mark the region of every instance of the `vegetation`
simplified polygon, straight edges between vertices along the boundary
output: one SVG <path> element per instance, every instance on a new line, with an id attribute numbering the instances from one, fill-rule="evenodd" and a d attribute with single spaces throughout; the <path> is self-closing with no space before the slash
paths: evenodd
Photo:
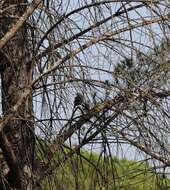
<path id="1" fill-rule="evenodd" d="M 0 87 L 1 97 L 0 140 L 1 160 L 0 165 L 1 171 L 0 190 L 7 190 L 77 189 L 135 189 L 151 189 L 164 190 L 169 188 L 168 172 L 170 165 L 170 113 L 170 47 L 169 0 L 89 0 L 0 0 Z M 124 160 L 127 147 L 132 155 L 136 156 L 136 161 Z M 90 153 L 85 151 L 91 149 Z"/>
<path id="2" fill-rule="evenodd" d="M 81 151 L 80 155 L 75 155 L 71 158 L 65 163 L 60 163 L 60 167 L 54 172 L 53 177 L 49 176 L 43 183 L 44 189 L 52 189 L 56 188 L 59 190 L 65 190 L 69 188 L 69 190 L 73 190 L 77 189 L 82 190 L 127 190 L 157 190 L 155 189 L 164 190 L 170 188 L 170 179 L 162 174 L 156 174 L 155 168 L 150 166 L 146 163 L 141 161 L 140 162 L 127 160 L 128 159 L 119 159 L 115 157 L 106 157 L 104 158 L 98 154 L 93 153 L 91 154 L 86 151 Z M 55 158 L 56 162 L 59 159 Z"/>

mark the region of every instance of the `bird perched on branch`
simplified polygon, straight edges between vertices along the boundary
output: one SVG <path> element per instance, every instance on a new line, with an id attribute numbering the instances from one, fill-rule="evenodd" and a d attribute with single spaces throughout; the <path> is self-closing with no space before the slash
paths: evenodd
<path id="1" fill-rule="evenodd" d="M 75 109 L 76 111 L 78 107 L 80 109 L 83 114 L 84 110 L 86 112 L 90 110 L 90 104 L 86 101 L 84 96 L 82 94 L 78 93 L 77 94 L 75 97 L 74 102 L 74 108 L 77 108 Z"/>
<path id="2" fill-rule="evenodd" d="M 78 93 L 77 94 L 74 100 L 74 107 L 76 107 L 80 105 L 83 105 L 84 103 L 84 98 L 82 94 Z"/>

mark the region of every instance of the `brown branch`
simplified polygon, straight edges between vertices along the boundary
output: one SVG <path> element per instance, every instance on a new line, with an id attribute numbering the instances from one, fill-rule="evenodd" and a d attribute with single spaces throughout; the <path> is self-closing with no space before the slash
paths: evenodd
<path id="1" fill-rule="evenodd" d="M 129 138 L 127 134 L 122 131 L 118 131 L 117 129 L 117 131 L 123 138 L 124 139 L 132 145 L 142 151 L 148 155 L 149 155 L 153 158 L 160 161 L 166 165 L 166 166 L 170 166 L 170 159 L 163 158 L 162 155 L 159 155 L 153 152 L 151 149 L 150 145 L 149 145 L 146 147 L 141 144 L 140 143 Z"/>
<path id="2" fill-rule="evenodd" d="M 103 24 L 117 16 L 119 16 L 124 13 L 126 12 L 124 10 L 120 12 L 120 9 L 117 9 L 119 10 L 115 13 L 102 20 L 95 23 L 90 26 L 84 30 L 74 35 L 70 38 L 69 39 L 65 39 L 61 42 L 54 45 L 54 47 L 55 49 L 74 40 L 88 32 L 94 28 L 98 27 Z M 58 22 L 55 23 L 45 34 L 41 39 L 37 47 L 36 52 L 40 46 L 47 37 L 52 30 L 59 25 L 62 21 L 66 19 L 73 14 L 78 12 L 84 9 L 89 8 L 93 6 L 94 6 L 107 3 L 112 3 L 117 1 L 114 0 L 111 0 L 107 1 L 103 1 L 95 2 L 91 4 L 86 5 L 79 8 L 70 12 L 66 15 L 62 15 Z M 44 55 L 51 51 L 51 47 L 48 47 L 46 50 L 38 55 L 37 55 L 36 59 L 38 59 Z M 135 10 L 144 6 L 143 4 L 139 4 L 141 5 L 134 6 L 127 9 L 126 11 L 130 11 Z"/>
<path id="3" fill-rule="evenodd" d="M 62 131 L 57 135 L 55 143 L 51 145 L 51 146 L 47 155 L 46 156 L 45 161 L 49 162 L 49 160 L 51 160 L 54 154 L 62 145 L 76 130 L 80 129 L 82 125 L 83 125 L 98 113 L 99 113 L 105 109 L 110 109 L 114 106 L 118 104 L 123 103 L 123 101 L 126 101 L 126 105 L 128 100 L 123 96 L 116 96 L 114 99 L 106 101 L 107 102 L 100 103 L 94 107 L 86 114 L 81 116 L 79 120 L 74 124 L 70 127 L 68 128 L 67 129 L 67 125 L 63 128 L 66 128 L 64 131 Z M 156 93 L 155 92 L 151 92 L 151 96 L 152 95 L 158 98 L 164 98 L 168 96 L 170 96 L 170 92 L 168 91 L 164 92 L 160 92 Z M 131 101 L 129 101 L 129 105 L 132 101 L 133 102 L 134 99 L 143 98 L 143 96 L 141 96 L 141 91 L 138 95 L 136 94 L 133 99 L 131 96 Z"/>
<path id="4" fill-rule="evenodd" d="M 0 120 L 0 146 L 7 156 L 6 155 L 6 160 L 8 164 L 9 167 L 14 163 L 16 162 L 16 158 L 11 146 L 10 142 L 8 140 L 3 132 L 3 128 L 8 124 L 11 119 L 12 121 L 12 119 L 14 115 L 18 110 L 25 100 L 30 94 L 32 92 L 31 88 L 24 88 L 26 89 L 22 90 L 22 94 L 16 94 L 17 98 L 16 100 L 16 104 L 5 114 L 4 115 Z"/>
<path id="5" fill-rule="evenodd" d="M 106 109 L 110 109 L 114 106 L 119 105 L 125 101 L 126 101 L 126 105 L 128 100 L 123 96 L 116 96 L 114 99 L 106 101 L 107 102 L 101 103 L 99 104 L 94 107 L 86 114 L 81 116 L 79 120 L 74 124 L 68 128 L 67 129 L 67 125 L 63 128 L 65 128 L 65 130 L 60 132 L 55 139 L 56 139 L 54 143 L 49 147 L 49 151 L 48 151 L 44 160 L 44 164 L 46 167 L 44 168 L 48 169 L 50 162 L 56 152 L 57 151 L 58 151 L 67 139 L 72 136 L 73 133 L 79 129 L 88 121 L 98 113 Z M 169 160 L 165 160 L 156 154 L 148 150 L 148 147 L 145 147 L 130 139 L 128 137 L 123 131 L 118 131 L 116 128 L 117 133 L 121 134 L 124 139 L 129 142 L 134 146 L 138 148 L 149 155 L 158 160 L 164 163 L 169 165 L 170 163 L 170 161 Z M 150 93 L 154 96 L 158 98 L 166 98 L 164 97 L 170 96 L 170 92 L 168 91 L 166 92 L 162 92 L 156 93 L 154 92 Z M 142 98 L 141 93 L 137 94 L 139 95 L 134 96 L 134 98 L 131 98 L 131 100 L 135 98 L 135 99 Z M 98 134 L 98 131 L 97 130 L 96 134 L 88 139 L 86 140 L 89 141 L 92 139 L 92 138 Z M 113 118 L 112 121 L 117 115 L 118 117 L 118 111 Z M 87 143 L 83 142 L 82 141 L 83 145 Z M 129 104 L 131 103 L 130 101 Z"/>
<path id="6" fill-rule="evenodd" d="M 105 23 L 111 19 L 115 18 L 115 17 L 119 16 L 124 13 L 125 13 L 124 9 L 123 11 L 118 10 L 117 12 L 111 15 L 104 19 L 93 24 L 87 28 L 80 32 L 67 39 L 62 39 L 64 40 L 60 42 L 55 44 L 53 48 L 53 50 L 58 48 L 62 46 L 63 44 L 67 44 L 72 41 L 79 38 L 81 36 L 87 33 L 93 29 L 96 28 Z M 72 14 L 72 12 L 67 15 L 65 15 L 65 17 L 60 19 L 56 24 L 51 27 L 43 37 L 39 43 L 39 47 L 40 45 L 46 37 L 60 22 L 68 17 Z M 36 56 L 36 60 L 37 60 L 49 53 L 51 51 L 51 47 L 49 47 L 41 53 Z M 130 11 L 128 12 L 135 10 L 144 6 L 143 4 L 139 4 L 141 5 L 137 5 L 133 7 L 128 8 L 127 11 Z M 79 9 L 76 10 L 79 11 Z M 74 12 L 75 14 L 75 11 Z"/>
<path id="7" fill-rule="evenodd" d="M 53 71 L 57 69 L 60 65 L 64 63 L 70 59 L 74 57 L 79 53 L 88 48 L 94 45 L 95 44 L 105 40 L 108 40 L 121 33 L 126 32 L 130 30 L 138 28 L 152 24 L 157 23 L 161 21 L 163 20 L 161 19 L 168 20 L 168 16 L 165 16 L 162 18 L 157 17 L 151 20 L 144 20 L 140 23 L 135 24 L 130 26 L 118 29 L 118 30 L 107 32 L 101 36 L 95 37 L 88 42 L 84 44 L 79 48 L 76 49 L 72 51 L 67 55 L 63 58 L 58 60 L 53 66 L 43 72 L 38 78 L 33 81 L 32 85 L 35 87 L 36 84 L 43 78 Z"/>
<path id="8" fill-rule="evenodd" d="M 117 104 L 122 102 L 126 99 L 122 96 L 116 96 L 114 99 L 106 101 L 107 102 L 100 103 L 94 107 L 86 114 L 81 116 L 79 120 L 74 124 L 68 128 L 67 127 L 67 123 L 65 127 L 66 129 L 63 131 L 62 131 L 57 135 L 56 140 L 49 148 L 49 152 L 46 154 L 46 158 L 44 159 L 47 165 L 52 158 L 56 151 L 60 149 L 64 142 L 70 137 L 71 137 L 74 132 L 81 128 L 82 124 L 83 125 L 98 113 L 99 113 L 105 109 L 110 109 Z"/>
<path id="9" fill-rule="evenodd" d="M 34 0 L 33 2 L 28 8 L 25 12 L 19 19 L 5 35 L 5 36 L 0 39 L 0 49 L 2 49 L 9 40 L 15 35 L 17 31 L 21 28 L 28 18 L 38 6 L 41 2 L 41 0 Z"/>
<path id="10" fill-rule="evenodd" d="M 0 132 L 1 132 L 6 124 L 11 120 L 14 115 L 18 110 L 23 103 L 30 94 L 32 92 L 32 88 L 28 87 L 26 87 L 22 90 L 20 91 L 22 92 L 17 93 L 15 97 L 13 98 L 17 101 L 14 102 L 16 102 L 14 106 L 5 114 L 4 115 L 0 120 Z"/>
<path id="11" fill-rule="evenodd" d="M 79 152 L 80 148 L 81 148 L 86 144 L 96 137 L 103 129 L 107 127 L 107 125 L 108 125 L 120 114 L 117 112 L 115 113 L 114 114 L 114 115 L 110 117 L 105 121 L 104 122 L 100 128 L 89 137 L 88 138 L 83 140 L 80 144 L 71 149 L 71 151 L 67 154 L 66 154 L 55 164 L 51 166 L 50 164 L 51 164 L 50 160 L 48 160 L 48 163 L 45 163 L 44 166 L 44 171 L 42 170 L 39 177 L 39 182 L 45 178 L 43 177 L 46 177 L 49 173 L 57 168 L 61 165 L 61 163 L 63 164 L 65 162 L 70 158 L 76 153 Z M 100 173 L 102 178 L 104 177 L 102 175 L 95 165 L 92 166 Z M 47 152 L 47 156 L 48 158 L 46 159 L 49 159 L 49 154 Z M 60 148 L 62 145 L 63 144 L 60 144 Z M 50 151 L 49 153 L 51 153 Z M 72 126 L 71 127 L 72 129 Z"/>
<path id="12" fill-rule="evenodd" d="M 20 174 L 21 175 L 19 168 L 20 167 L 17 159 L 10 142 L 8 140 L 5 134 L 4 132 L 3 134 L 3 129 L 9 122 L 9 121 L 13 119 L 14 115 L 22 105 L 24 101 L 25 101 L 32 91 L 32 89 L 28 87 L 27 87 L 23 89 L 19 91 L 18 91 L 14 97 L 16 103 L 15 104 L 0 120 L 0 148 L 1 148 L 5 159 L 9 168 L 9 171 L 6 177 L 7 181 L 13 186 L 18 185 L 20 185 L 21 178 Z"/>
<path id="13" fill-rule="evenodd" d="M 170 96 L 170 91 L 163 91 L 159 92 L 151 92 L 151 94 L 153 97 L 162 98 L 166 98 Z"/>

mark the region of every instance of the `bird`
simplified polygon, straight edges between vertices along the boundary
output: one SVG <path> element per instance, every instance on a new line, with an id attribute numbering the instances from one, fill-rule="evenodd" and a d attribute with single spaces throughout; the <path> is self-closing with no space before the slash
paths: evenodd
<path id="1" fill-rule="evenodd" d="M 74 100 L 74 107 L 76 107 L 84 104 L 84 98 L 82 94 L 78 93 L 77 93 Z"/>

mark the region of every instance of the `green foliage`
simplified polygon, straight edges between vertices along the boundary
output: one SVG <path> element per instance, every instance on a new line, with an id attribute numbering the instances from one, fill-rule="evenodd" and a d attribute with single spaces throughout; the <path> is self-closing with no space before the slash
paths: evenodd
<path id="1" fill-rule="evenodd" d="M 54 189 L 61 190 L 77 190 L 75 189 L 82 190 L 158 190 L 156 189 L 163 190 L 168 189 L 168 185 L 170 188 L 170 180 L 155 173 L 152 169 L 148 164 L 142 162 L 132 161 L 125 159 L 119 159 L 115 157 L 108 157 L 100 155 L 96 153 L 91 153 L 86 151 L 82 151 L 78 153 L 76 153 L 65 162 L 61 155 L 63 154 L 64 159 L 64 154 L 63 151 L 53 159 L 57 162 L 60 157 L 60 163 L 53 174 L 47 176 L 43 184 L 44 189 L 50 190 Z M 66 149 L 65 154 L 71 153 Z"/>

